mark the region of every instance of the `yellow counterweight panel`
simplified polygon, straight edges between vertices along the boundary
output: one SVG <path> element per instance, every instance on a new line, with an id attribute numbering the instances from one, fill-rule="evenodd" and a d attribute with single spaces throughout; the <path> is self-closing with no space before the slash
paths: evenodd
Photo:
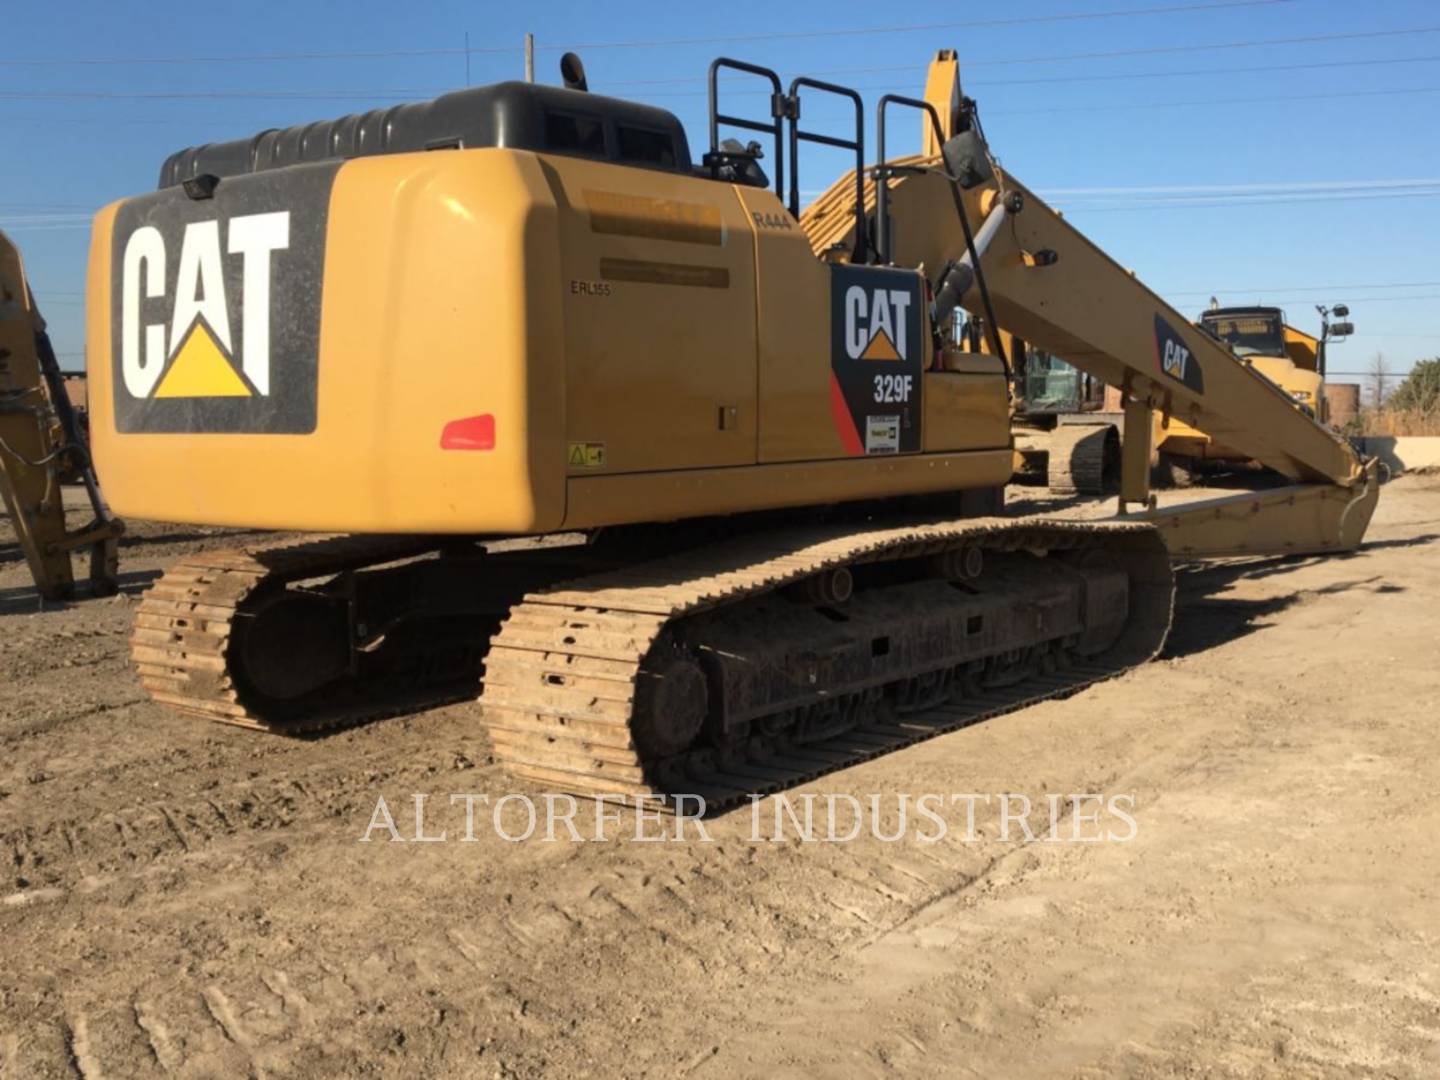
<path id="1" fill-rule="evenodd" d="M 564 338 L 556 211 L 550 186 L 535 155 L 501 149 L 367 157 L 340 166 L 331 195 L 326 242 L 320 339 L 317 427 L 312 434 L 117 433 L 113 406 L 111 321 L 112 233 L 117 204 L 102 211 L 95 220 L 88 288 L 88 349 L 95 453 L 113 505 L 124 515 L 162 520 L 283 529 L 368 532 L 535 532 L 558 528 L 564 516 Z M 494 418 L 493 450 L 441 450 L 441 432 L 449 421 L 485 414 Z"/>

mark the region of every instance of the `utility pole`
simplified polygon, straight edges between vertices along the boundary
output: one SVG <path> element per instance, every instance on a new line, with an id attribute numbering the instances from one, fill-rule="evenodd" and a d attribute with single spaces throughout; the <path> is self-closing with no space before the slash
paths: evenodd
<path id="1" fill-rule="evenodd" d="M 525 81 L 532 84 L 534 80 L 534 38 L 532 33 L 528 32 L 525 34 L 524 51 L 525 73 Z"/>

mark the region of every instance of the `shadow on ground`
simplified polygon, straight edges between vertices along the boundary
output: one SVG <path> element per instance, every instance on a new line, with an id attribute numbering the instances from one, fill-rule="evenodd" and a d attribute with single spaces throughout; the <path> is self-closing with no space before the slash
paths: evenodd
<path id="1" fill-rule="evenodd" d="M 87 594 L 87 582 L 77 582 L 77 596 L 68 600 L 44 600 L 31 584 L 0 589 L 0 615 L 22 615 L 64 610 L 88 604 L 103 602 L 103 598 L 96 598 Z M 118 574 L 119 593 L 134 596 L 141 593 L 161 575 L 161 570 L 144 570 Z"/>
<path id="2" fill-rule="evenodd" d="M 1360 569 L 1367 551 L 1422 546 L 1440 540 L 1440 534 L 1428 533 L 1413 537 L 1367 543 L 1357 551 L 1343 555 L 1287 556 L 1248 561 L 1210 564 L 1196 563 L 1178 567 L 1175 618 L 1161 658 L 1177 658 L 1192 655 L 1249 635 L 1271 624 L 1274 618 L 1292 606 L 1318 596 L 1358 590 L 1379 594 L 1405 592 L 1405 587 L 1375 575 L 1355 577 L 1310 589 L 1300 589 L 1280 595 L 1256 599 L 1223 596 L 1241 582 L 1262 580 L 1290 573 L 1321 562 L 1353 563 Z"/>

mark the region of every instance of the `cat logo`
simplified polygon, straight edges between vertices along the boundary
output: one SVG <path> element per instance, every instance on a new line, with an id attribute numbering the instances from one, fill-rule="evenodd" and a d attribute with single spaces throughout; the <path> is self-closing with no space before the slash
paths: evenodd
<path id="1" fill-rule="evenodd" d="M 222 178 L 210 198 L 192 199 L 177 185 L 126 201 L 116 210 L 111 243 L 110 323 L 112 384 L 116 427 L 120 433 L 151 432 L 302 434 L 316 430 L 320 321 L 329 198 L 339 163 L 318 163 L 290 170 Z"/>
<path id="2" fill-rule="evenodd" d="M 844 336 L 846 351 L 851 360 L 902 361 L 908 358 L 908 312 L 914 295 L 912 290 L 879 288 L 868 289 L 860 285 L 852 285 L 846 290 L 844 300 L 845 323 Z"/>
<path id="3" fill-rule="evenodd" d="M 290 212 L 284 211 L 233 217 L 228 221 L 223 250 L 221 221 L 190 222 L 185 228 L 179 254 L 179 267 L 169 322 L 142 322 L 141 300 L 165 299 L 167 250 L 162 233 L 154 226 L 141 226 L 130 235 L 123 254 L 121 317 L 121 365 L 125 389 L 136 398 L 246 397 L 270 394 L 270 321 L 271 269 L 276 254 L 289 248 Z M 224 255 L 241 259 L 243 354 L 237 359 L 231 332 L 230 303 L 225 289 Z"/>
<path id="4" fill-rule="evenodd" d="M 913 271 L 839 264 L 831 267 L 831 350 L 830 395 L 831 416 L 841 450 L 849 456 L 914 453 L 920 451 L 925 343 L 922 326 L 923 277 Z"/>
<path id="5" fill-rule="evenodd" d="M 1197 359 L 1180 334 L 1157 314 L 1154 319 L 1155 346 L 1157 367 L 1162 373 L 1197 393 L 1204 393 L 1203 372 Z"/>
<path id="6" fill-rule="evenodd" d="M 1184 380 L 1187 363 L 1190 355 L 1188 349 L 1177 341 L 1167 339 L 1164 343 L 1164 351 L 1162 361 L 1162 366 L 1166 373 L 1182 381 Z"/>

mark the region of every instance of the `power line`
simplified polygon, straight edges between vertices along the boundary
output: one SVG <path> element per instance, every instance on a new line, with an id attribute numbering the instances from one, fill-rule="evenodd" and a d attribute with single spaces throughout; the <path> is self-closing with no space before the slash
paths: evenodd
<path id="1" fill-rule="evenodd" d="M 101 100 L 209 101 L 216 100 L 348 100 L 371 101 L 389 96 L 404 97 L 425 97 L 447 92 L 446 88 L 372 88 L 317 90 L 159 91 L 0 91 L 0 100 L 61 102 Z"/>
<path id="2" fill-rule="evenodd" d="M 1246 40 L 1203 44 L 1193 44 L 1022 57 L 961 61 L 962 72 L 978 67 L 1004 66 L 1132 57 L 1266 47 L 1277 45 L 1321 44 L 1332 42 L 1440 33 L 1440 25 L 1393 30 L 1355 32 Z M 924 64 L 874 66 L 821 69 L 808 72 L 815 76 L 919 71 L 926 69 Z M 704 76 L 687 75 L 655 79 L 633 80 L 617 80 L 607 84 L 614 86 L 633 86 L 698 83 L 704 81 Z"/>
<path id="3" fill-rule="evenodd" d="M 39 203 L 0 201 L 0 214 L 15 209 L 38 211 L 53 211 L 84 210 L 88 208 L 84 204 L 72 203 L 63 203 L 43 202 Z"/>
<path id="4" fill-rule="evenodd" d="M 965 82 L 965 89 L 1072 83 L 1168 79 L 1173 77 L 1262 73 L 1431 62 L 1440 61 L 1440 55 L 1429 56 L 1346 61 L 1327 61 L 1302 64 L 1188 69 L 1015 79 L 979 80 Z M 708 90 L 699 90 L 650 92 L 644 96 L 651 98 L 705 97 Z M 766 96 L 771 92 L 767 89 L 726 90 L 727 96 Z M 862 90 L 891 89 L 892 83 L 852 84 L 851 89 Z M 916 70 L 912 65 L 904 70 Z"/>
<path id="5" fill-rule="evenodd" d="M 0 91 L 0 100 L 55 102 L 102 100 L 212 101 L 216 100 L 356 100 L 368 102 L 396 97 L 423 98 L 454 92 L 461 87 L 419 87 L 336 89 L 290 89 L 203 91 Z M 1033 79 L 985 80 L 968 83 L 967 88 L 1137 80 L 1220 74 L 1262 73 L 1415 63 L 1440 62 L 1440 55 L 1352 61 L 1329 61 L 1304 64 L 1156 71 L 1098 75 L 1045 77 Z M 651 92 L 643 96 L 650 98 L 705 97 L 708 90 Z M 765 96 L 770 90 L 729 90 L 726 96 Z M 865 90 L 891 89 L 891 84 L 856 84 L 852 89 Z"/>
<path id="6" fill-rule="evenodd" d="M 424 97 L 445 93 L 459 87 L 384 88 L 170 92 L 71 91 L 0 91 L 0 99 L 60 103 L 79 100 L 310 100 L 350 100 L 373 101 L 391 97 Z M 1100 52 L 1064 54 L 1053 56 L 976 61 L 965 64 L 964 68 L 1187 52 L 1199 52 L 1284 44 L 1318 43 L 1376 37 L 1440 33 L 1440 27 L 1418 27 L 1405 30 L 1351 33 Z M 1135 80 L 1161 77 L 1305 70 L 1440 61 L 1440 56 L 1331 61 L 1275 66 L 1192 69 L 1175 71 L 1046 77 L 1033 79 L 983 80 L 967 83 L 968 87 Z M 464 51 L 451 49 L 355 54 L 275 54 L 263 59 L 310 58 L 317 56 L 362 56 L 458 54 Z M 922 70 L 923 65 L 889 66 L 818 70 L 816 75 L 910 71 Z M 675 78 L 615 81 L 612 86 L 640 86 L 690 84 L 702 81 L 703 77 L 686 76 Z M 705 96 L 706 90 L 650 93 L 647 97 L 678 97 Z M 165 123 L 169 120 L 124 118 L 128 123 Z M 854 87 L 858 89 L 890 89 L 889 83 Z M 762 94 L 768 91 L 730 91 L 737 96 Z M 141 62 L 186 62 L 186 57 Z M 76 122 L 90 122 L 75 118 L 54 118 Z M 50 122 L 50 118 L 34 118 L 41 122 Z"/>
<path id="7" fill-rule="evenodd" d="M 966 83 L 967 88 L 982 86 L 1008 86 L 1084 82 L 1094 82 L 1220 74 L 1272 73 L 1276 72 L 1414 63 L 1440 61 L 1440 55 L 1431 56 L 1342 61 L 1332 61 L 1285 65 L 1272 65 L 1220 68 L 1184 69 L 1151 72 L 1049 77 L 1028 79 L 984 80 Z"/>
<path id="8" fill-rule="evenodd" d="M 149 117 L 93 115 L 89 116 L 68 115 L 47 117 L 29 115 L 5 115 L 6 124 L 30 124 L 48 126 L 63 124 L 86 126 L 102 125 L 107 126 L 169 126 L 188 120 L 188 116 Z M 264 121 L 254 121 L 241 124 L 245 134 L 254 129 L 275 126 Z M 237 124 L 235 120 L 225 119 L 220 123 Z"/>
<path id="9" fill-rule="evenodd" d="M 1374 297 L 1363 298 L 1365 303 L 1398 302 L 1404 302 L 1420 300 L 1440 299 L 1440 292 L 1431 294 L 1420 294 L 1404 296 Z M 1310 299 L 1315 302 L 1327 302 L 1322 299 L 1317 301 Z"/>
<path id="10" fill-rule="evenodd" d="M 1061 14 L 1021 16 L 966 21 L 698 37 L 537 45 L 537 50 L 550 51 L 680 47 L 702 45 L 926 32 L 939 30 L 996 28 L 1010 26 L 1117 19 L 1289 4 L 1296 0 L 1211 0 L 1199 3 L 1170 4 L 1161 7 L 1112 9 Z M 145 57 L 0 57 L 0 66 L 100 65 L 269 62 L 296 60 L 347 59 L 373 59 L 402 57 L 518 54 L 517 46 L 496 46 L 354 51 L 311 51 L 282 53 Z"/>
<path id="11" fill-rule="evenodd" d="M 1312 285 L 1293 287 L 1253 287 L 1226 289 L 1229 293 L 1262 293 L 1342 291 L 1399 288 L 1440 287 L 1440 281 L 1429 282 L 1321 285 Z M 1215 289 L 1181 291 L 1165 290 L 1167 295 L 1176 296 L 1207 296 L 1214 293 Z"/>
<path id="12" fill-rule="evenodd" d="M 1343 99 L 1435 93 L 1440 92 L 1440 86 L 1290 95 L 1250 98 L 1220 98 L 1172 101 L 1093 105 L 1054 108 L 983 110 L 982 115 L 986 118 L 1005 116 L 1081 113 L 1089 114 L 1133 110 L 1261 104 Z M 817 122 L 842 122 L 852 118 L 853 114 L 834 113 L 812 117 Z"/>
<path id="13" fill-rule="evenodd" d="M 1120 9 L 1062 14 L 1023 16 L 969 21 L 825 30 L 614 42 L 595 42 L 556 46 L 536 46 L 545 50 L 674 47 L 698 45 L 860 36 L 958 29 L 976 29 L 1048 23 L 1058 23 L 1173 14 L 1222 9 L 1292 4 L 1295 0 L 1221 0 L 1216 2 L 1181 4 L 1139 9 Z"/>
<path id="14" fill-rule="evenodd" d="M 1332 190 L 1423 187 L 1440 185 L 1440 178 L 1387 178 L 1381 179 L 1333 180 L 1313 180 L 1282 182 L 1257 182 L 1245 184 L 1219 184 L 1069 188 L 1050 188 L 1042 193 L 1045 197 L 1076 196 L 1150 195 L 1248 193 L 1286 193 L 1309 190 Z"/>
<path id="15" fill-rule="evenodd" d="M 1252 98 L 1224 98 L 1181 101 L 1131 103 L 1115 105 L 1028 109 L 1008 109 L 987 112 L 987 116 L 1029 115 L 1143 109 L 1244 104 L 1263 104 L 1285 102 L 1433 93 L 1440 92 L 1440 87 L 1413 87 L 1381 90 L 1337 92 Z"/>
<path id="16" fill-rule="evenodd" d="M 1374 297 L 1367 297 L 1361 298 L 1365 304 L 1397 302 L 1408 302 L 1418 300 L 1440 299 L 1440 293 L 1421 294 L 1402 296 Z M 1313 296 L 1309 297 L 1291 298 L 1288 302 L 1297 304 L 1318 303 L 1327 303 L 1334 300 L 1334 296 Z M 1235 290 L 1225 289 L 1226 294 L 1241 294 L 1244 290 Z M 1167 293 L 1165 295 L 1182 295 Z M 1164 290 L 1156 290 L 1164 293 Z"/>
<path id="17" fill-rule="evenodd" d="M 1266 206 L 1321 202 L 1341 202 L 1366 201 L 1374 199 L 1429 198 L 1440 196 L 1440 189 L 1430 191 L 1388 192 L 1353 192 L 1341 194 L 1327 194 L 1319 193 L 1311 195 L 1243 197 L 1239 196 L 1226 199 L 1201 199 L 1143 200 L 1117 205 L 1086 205 L 1059 203 L 1057 207 L 1068 213 L 1097 213 L 1139 210 L 1228 208 L 1251 206 Z"/>
<path id="18" fill-rule="evenodd" d="M 1274 45 L 1314 44 L 1342 41 L 1440 33 L 1440 25 L 1413 28 L 1377 31 L 1365 31 L 1266 39 L 1248 39 L 1231 42 L 1197 45 L 1155 46 L 1141 48 L 975 61 L 964 64 L 965 68 L 1114 58 L 1263 47 Z"/>

